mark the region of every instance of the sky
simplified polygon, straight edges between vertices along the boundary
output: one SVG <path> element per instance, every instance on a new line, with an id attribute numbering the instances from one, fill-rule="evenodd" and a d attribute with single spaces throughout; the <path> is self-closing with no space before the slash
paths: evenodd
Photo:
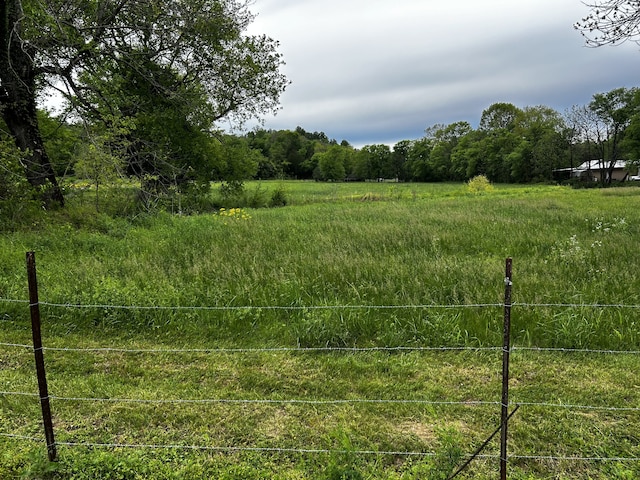
<path id="1" fill-rule="evenodd" d="M 590 12 L 581 0 L 256 0 L 251 9 L 257 16 L 248 30 L 248 34 L 264 34 L 279 41 L 286 65 L 281 69 L 291 82 L 281 99 L 281 108 L 277 114 L 263 117 L 265 128 L 294 130 L 298 125 L 310 132 L 321 131 L 339 142 L 345 140 L 355 147 L 379 143 L 392 145 L 401 140 L 414 140 L 424 137 L 424 130 L 431 125 L 467 121 L 476 129 L 483 110 L 496 102 L 508 102 L 520 107 L 544 105 L 563 113 L 572 106 L 588 104 L 594 94 L 607 92 L 615 88 L 640 86 L 640 46 L 630 41 L 621 45 L 595 48 L 586 47 L 581 35 L 572 25 Z"/>

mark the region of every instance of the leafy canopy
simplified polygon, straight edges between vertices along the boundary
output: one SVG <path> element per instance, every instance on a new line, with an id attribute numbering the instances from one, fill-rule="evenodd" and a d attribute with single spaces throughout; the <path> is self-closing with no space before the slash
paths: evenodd
<path id="1" fill-rule="evenodd" d="M 276 52 L 277 42 L 265 36 L 249 36 L 242 34 L 253 19 L 246 1 L 230 0 L 174 0 L 170 1 L 148 0 L 24 0 L 23 5 L 25 15 L 22 21 L 25 40 L 35 54 L 33 58 L 37 70 L 43 74 L 46 84 L 61 91 L 76 105 L 95 111 L 97 102 L 111 103 L 109 96 L 98 97 L 113 78 L 128 77 L 132 81 L 144 79 L 156 94 L 172 97 L 178 87 L 183 90 L 201 90 L 209 103 L 211 119 L 217 120 L 232 114 L 240 120 L 277 108 L 279 96 L 288 82 L 278 70 L 282 63 L 281 55 Z"/>
<path id="2" fill-rule="evenodd" d="M 127 158 L 129 174 L 180 178 L 195 170 L 202 177 L 212 176 L 216 166 L 210 161 L 213 150 L 212 136 L 218 121 L 226 120 L 241 124 L 246 120 L 277 109 L 280 95 L 289 83 L 279 70 L 283 62 L 275 41 L 263 35 L 248 35 L 245 31 L 254 18 L 249 10 L 250 0 L 10 0 L 0 3 L 0 110 L 20 148 L 31 152 L 26 173 L 34 185 L 42 184 L 44 177 L 57 188 L 56 175 L 46 154 L 36 120 L 35 97 L 53 89 L 64 96 L 71 111 L 93 129 L 98 125 L 113 131 L 114 143 L 120 143 L 119 154 Z"/>

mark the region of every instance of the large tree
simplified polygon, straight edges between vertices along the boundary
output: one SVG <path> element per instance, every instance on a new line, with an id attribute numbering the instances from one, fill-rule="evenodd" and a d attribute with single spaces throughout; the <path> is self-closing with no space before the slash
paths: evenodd
<path id="1" fill-rule="evenodd" d="M 521 139 L 515 131 L 522 110 L 510 103 L 499 102 L 493 104 L 483 111 L 478 130 L 485 134 L 481 140 L 481 148 L 484 166 L 481 173 L 486 174 L 492 182 L 512 182 L 512 176 L 510 155 L 518 145 Z"/>
<path id="2" fill-rule="evenodd" d="M 618 44 L 628 40 L 640 43 L 640 0 L 600 0 L 584 4 L 590 8 L 590 13 L 574 25 L 585 37 L 588 46 L 598 46 L 612 44 Z"/>
<path id="3" fill-rule="evenodd" d="M 594 95 L 589 107 L 599 122 L 605 135 L 598 143 L 600 153 L 601 167 L 607 171 L 607 175 L 602 177 L 602 182 L 607 184 L 611 183 L 616 161 L 621 160 L 621 145 L 626 129 L 640 109 L 638 102 L 640 98 L 640 90 L 636 88 L 618 88 L 608 92 Z"/>
<path id="4" fill-rule="evenodd" d="M 437 124 L 430 127 L 425 130 L 426 138 L 431 140 L 432 146 L 429 159 L 431 172 L 435 180 L 441 181 L 457 179 L 458 180 L 463 179 L 455 177 L 455 173 L 452 169 L 451 158 L 452 153 L 460 139 L 472 131 L 471 125 L 465 121 L 461 121 L 447 125 Z"/>
<path id="5" fill-rule="evenodd" d="M 391 178 L 394 170 L 391 161 L 391 148 L 387 145 L 381 144 L 365 145 L 355 156 L 353 173 L 357 178 L 370 179 L 377 179 L 378 181 L 384 178 Z"/>
<path id="6" fill-rule="evenodd" d="M 318 166 L 315 175 L 318 180 L 329 181 L 342 181 L 345 179 L 347 172 L 345 166 L 348 162 L 348 157 L 352 152 L 351 148 L 338 145 L 332 145 L 324 152 L 318 153 L 314 155 L 317 159 Z"/>
<path id="7" fill-rule="evenodd" d="M 0 0 L 0 111 L 17 146 L 28 154 L 23 162 L 28 180 L 34 186 L 48 186 L 49 200 L 63 203 L 63 198 L 41 138 L 36 116 L 37 98 L 46 88 L 57 89 L 81 115 L 93 114 L 108 123 L 131 113 L 122 109 L 121 96 L 113 96 L 113 86 L 140 80 L 158 96 L 175 100 L 176 92 L 196 93 L 207 101 L 206 116 L 211 122 L 232 117 L 240 121 L 276 109 L 287 82 L 279 71 L 282 61 L 275 41 L 265 36 L 248 36 L 244 32 L 254 18 L 248 9 L 248 0 Z M 185 95 L 186 101 L 192 101 L 195 95 Z"/>
<path id="8" fill-rule="evenodd" d="M 32 186 L 45 188 L 47 200 L 63 204 L 63 197 L 52 166 L 47 156 L 39 129 L 37 119 L 36 97 L 37 93 L 37 79 L 42 75 L 35 63 L 37 48 L 26 40 L 23 25 L 25 14 L 21 0 L 0 0 L 0 110 L 4 121 L 18 148 L 26 153 L 21 157 L 21 164 L 24 168 L 27 177 Z"/>
<path id="9" fill-rule="evenodd" d="M 552 108 L 544 106 L 524 107 L 518 114 L 514 131 L 518 139 L 516 146 L 508 157 L 511 170 L 511 181 L 522 183 L 533 181 L 541 181 L 553 179 L 553 170 L 564 166 L 565 155 L 564 120 L 560 114 Z"/>

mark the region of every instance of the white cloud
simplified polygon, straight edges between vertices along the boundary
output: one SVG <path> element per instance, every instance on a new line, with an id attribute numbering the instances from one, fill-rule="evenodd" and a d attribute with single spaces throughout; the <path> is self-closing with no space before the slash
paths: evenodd
<path id="1" fill-rule="evenodd" d="M 282 109 L 276 117 L 266 119 L 267 128 L 292 129 L 299 125 L 308 130 L 323 130 L 330 138 L 346 139 L 355 144 L 386 143 L 419 137 L 428 125 L 463 120 L 476 124 L 483 109 L 495 102 L 506 101 L 521 106 L 544 104 L 562 111 L 574 104 L 587 104 L 593 94 L 622 86 L 633 86 L 640 75 L 640 52 L 634 43 L 613 48 L 589 49 L 571 25 L 588 12 L 580 0 L 489 0 L 485 1 L 467 0 L 257 0 L 252 9 L 259 14 L 249 32 L 266 34 L 280 41 L 286 64 L 284 71 L 293 83 L 282 97 Z"/>

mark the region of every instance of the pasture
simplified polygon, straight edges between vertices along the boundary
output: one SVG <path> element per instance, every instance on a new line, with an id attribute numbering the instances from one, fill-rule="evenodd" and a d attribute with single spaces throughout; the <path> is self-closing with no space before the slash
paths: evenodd
<path id="1" fill-rule="evenodd" d="M 100 479 L 174 478 L 387 479 L 447 478 L 499 425 L 504 258 L 513 257 L 512 402 L 523 404 L 510 423 L 510 479 L 640 477 L 640 391 L 638 376 L 640 341 L 640 280 L 639 275 L 640 187 L 578 190 L 553 186 L 497 186 L 490 192 L 471 195 L 463 184 L 256 182 L 246 186 L 255 195 L 281 188 L 289 199 L 286 207 L 215 211 L 186 217 L 160 212 L 123 216 L 92 211 L 93 202 L 71 194 L 67 210 L 44 213 L 28 227 L 0 234 L 0 478 Z M 36 251 L 47 371 L 60 459 L 52 465 L 46 460 L 38 398 L 24 394 L 37 390 L 30 343 L 29 313 L 26 293 L 25 251 Z M 458 478 L 497 478 L 496 440 Z"/>

